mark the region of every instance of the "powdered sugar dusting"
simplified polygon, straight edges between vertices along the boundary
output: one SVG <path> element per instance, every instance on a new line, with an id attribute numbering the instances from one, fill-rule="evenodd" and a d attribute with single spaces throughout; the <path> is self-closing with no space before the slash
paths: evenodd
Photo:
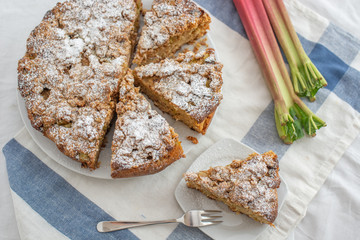
<path id="1" fill-rule="evenodd" d="M 27 53 L 19 62 L 18 70 L 19 74 L 19 89 L 26 102 L 27 107 L 32 125 L 50 138 L 69 156 L 75 159 L 79 159 L 79 153 L 86 154 L 85 158 L 92 162 L 96 162 L 97 155 L 103 138 L 113 115 L 118 88 L 119 79 L 124 75 L 129 63 L 130 54 L 132 49 L 132 36 L 136 30 L 135 23 L 138 17 L 136 2 L 132 0 L 121 0 L 116 1 L 108 0 L 70 0 L 58 4 L 52 10 L 47 12 L 43 20 L 32 32 L 27 41 Z"/>
<path id="2" fill-rule="evenodd" d="M 215 53 L 213 49 L 208 49 L 196 54 L 190 51 L 184 54 L 180 54 L 176 59 L 166 59 L 158 63 L 152 63 L 141 67 L 135 68 L 135 73 L 142 81 L 146 81 L 146 77 L 155 79 L 154 88 L 159 93 L 166 99 L 179 107 L 188 113 L 199 122 L 203 121 L 219 104 L 222 98 L 221 89 L 222 83 L 221 70 L 223 65 L 218 62 L 214 61 L 215 57 Z"/>
<path id="3" fill-rule="evenodd" d="M 142 29 L 140 38 L 137 47 L 134 63 L 140 65 L 151 62 L 155 62 L 173 55 L 182 45 L 195 40 L 204 35 L 209 27 L 210 19 L 209 15 L 203 10 L 190 0 L 155 0 L 150 10 L 145 12 L 144 21 L 144 26 Z"/>
<path id="4" fill-rule="evenodd" d="M 115 132 L 113 137 L 112 150 L 112 167 L 113 171 L 120 171 L 124 169 L 138 168 L 146 164 L 150 164 L 159 161 L 167 154 L 169 150 L 173 149 L 177 140 L 173 135 L 173 130 L 168 124 L 164 118 L 155 111 L 151 109 L 150 103 L 143 97 L 133 85 L 133 77 L 129 72 L 120 85 L 120 101 L 117 106 L 118 119 L 116 123 Z"/>
<path id="5" fill-rule="evenodd" d="M 280 179 L 277 171 L 278 167 L 278 163 L 276 155 L 266 153 L 262 155 L 254 154 L 247 160 L 235 160 L 229 165 L 225 167 L 221 166 L 210 168 L 209 170 L 197 173 L 185 173 L 185 180 L 188 182 L 193 182 L 201 188 L 206 189 L 216 196 L 230 200 L 230 202 L 238 204 L 245 208 L 248 208 L 264 217 L 266 219 L 271 222 L 275 220 L 278 203 L 276 190 L 280 185 Z"/>
<path id="6" fill-rule="evenodd" d="M 144 19 L 145 25 L 142 31 L 141 37 L 139 41 L 140 51 L 147 51 L 145 50 L 156 48 L 168 41 L 171 35 L 175 34 L 179 27 L 184 27 L 190 24 L 196 24 L 202 12 L 195 4 L 190 1 L 183 1 L 185 0 L 177 1 L 160 1 L 156 1 L 155 0 L 151 10 L 146 12 Z"/>

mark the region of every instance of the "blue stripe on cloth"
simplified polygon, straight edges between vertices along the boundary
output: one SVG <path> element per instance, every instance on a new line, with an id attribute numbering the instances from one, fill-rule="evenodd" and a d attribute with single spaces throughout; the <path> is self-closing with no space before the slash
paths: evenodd
<path id="1" fill-rule="evenodd" d="M 360 72 L 350 67 L 347 71 L 334 89 L 333 92 L 338 96 L 345 101 L 350 105 L 360 112 Z"/>
<path id="2" fill-rule="evenodd" d="M 11 189 L 25 201 L 30 207 L 44 218 L 51 225 L 70 239 L 138 239 L 135 235 L 128 230 L 124 230 L 110 233 L 98 233 L 96 229 L 97 222 L 104 220 L 113 220 L 113 218 L 92 202 L 79 192 L 60 176 L 48 167 L 31 152 L 18 143 L 14 138 L 4 146 L 3 150 L 6 160 L 9 179 Z"/>
<path id="3" fill-rule="evenodd" d="M 280 159 L 288 149 L 289 145 L 284 144 L 280 138 L 279 138 L 275 124 L 274 113 L 274 105 L 272 101 L 261 114 L 255 122 L 248 132 L 241 141 L 243 143 L 256 150 L 257 152 L 262 153 L 266 152 L 270 149 L 274 151 L 278 155 L 279 159 Z"/>
<path id="4" fill-rule="evenodd" d="M 349 66 L 333 53 L 326 48 L 320 44 L 316 44 L 313 50 L 309 56 L 312 61 L 318 69 L 322 74 L 328 83 L 328 85 L 326 88 L 332 91 L 343 76 L 349 67 Z"/>
<path id="5" fill-rule="evenodd" d="M 275 124 L 274 113 L 274 105 L 272 101 L 261 114 L 255 122 L 248 132 L 241 141 L 243 143 L 249 146 L 254 149 L 258 152 L 262 153 L 267 151 L 270 149 L 274 151 L 278 156 L 280 160 L 282 157 L 290 146 L 291 145 L 284 144 L 280 138 L 279 138 Z M 304 102 L 315 114 L 330 93 L 327 89 L 317 92 L 317 100 L 311 103 L 310 104 L 308 100 L 304 99 Z M 303 138 L 308 137 L 307 135 Z M 296 141 L 301 141 L 300 139 Z"/>
<path id="6" fill-rule="evenodd" d="M 309 55 L 314 48 L 316 44 L 315 42 L 311 41 L 308 40 L 301 35 L 299 34 L 297 34 L 300 41 L 303 47 L 303 48 L 307 55 Z"/>
<path id="7" fill-rule="evenodd" d="M 240 34 L 244 37 L 246 37 L 246 34 L 234 4 L 232 0 L 193 0 L 203 7 L 218 19 L 224 23 L 229 27 Z"/>
<path id="8" fill-rule="evenodd" d="M 360 41 L 351 35 L 335 25 L 330 23 L 319 40 L 319 43 L 327 47 L 328 50 L 332 52 L 341 59 L 347 64 L 350 65 L 360 51 Z"/>
<path id="9" fill-rule="evenodd" d="M 179 224 L 175 229 L 168 237 L 167 239 L 170 240 L 184 240 L 182 239 L 191 240 L 208 240 L 212 239 L 200 230 L 197 228 L 188 227 L 182 224 Z"/>

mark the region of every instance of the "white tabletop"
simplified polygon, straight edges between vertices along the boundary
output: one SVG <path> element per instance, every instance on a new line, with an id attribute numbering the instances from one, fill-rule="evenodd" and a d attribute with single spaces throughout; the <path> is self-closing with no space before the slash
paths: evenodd
<path id="1" fill-rule="evenodd" d="M 294 232 L 294 239 L 355 239 L 357 226 L 360 222 L 360 189 L 358 185 L 360 181 L 360 135 L 344 155 L 309 206 L 307 213 Z M 22 56 L 13 56 L 13 49 L 21 48 L 25 49 L 25 44 L 19 45 L 13 43 L 24 42 L 30 32 L 19 32 L 17 27 L 17 19 L 24 17 L 28 14 L 26 6 L 36 1 L 25 2 L 0 0 L 0 51 L 1 57 L 0 71 L 1 75 L 0 102 L 1 109 L 0 128 L 0 143 L 1 149 L 24 125 L 19 115 L 15 94 L 17 85 L 16 76 L 17 61 Z M 309 0 L 298 0 L 303 4 L 328 19 L 334 24 L 360 39 L 360 15 L 358 11 L 360 7 L 360 1 L 354 0 L 319 0 L 315 1 Z M 0 239 L 19 239 L 9 187 L 4 156 L 0 154 L 0 209 Z M 43 13 L 52 6 L 54 1 L 49 1 L 49 5 L 43 6 Z M 348 216 L 353 212 L 357 212 L 357 220 L 354 213 L 352 218 Z M 39 23 L 43 16 L 38 16 Z M 32 27 L 35 23 L 30 22 Z"/>

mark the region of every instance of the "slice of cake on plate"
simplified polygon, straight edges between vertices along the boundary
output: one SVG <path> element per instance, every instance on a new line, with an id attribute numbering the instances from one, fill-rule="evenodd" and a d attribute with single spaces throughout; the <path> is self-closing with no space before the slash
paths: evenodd
<path id="1" fill-rule="evenodd" d="M 281 181 L 278 173 L 279 167 L 277 156 L 274 152 L 270 151 L 263 154 L 251 154 L 246 160 L 234 160 L 231 164 L 224 166 L 212 167 L 208 170 L 195 173 L 186 173 L 184 177 L 188 187 L 196 189 L 203 193 L 210 198 L 224 202 L 233 212 L 245 214 L 257 221 L 272 225 L 277 216 L 278 210 L 278 201 L 277 188 L 279 188 Z"/>
<path id="2" fill-rule="evenodd" d="M 209 48 L 198 53 L 191 52 L 181 53 L 176 59 L 165 59 L 158 63 L 151 63 L 134 69 L 135 84 L 140 86 L 142 91 L 150 98 L 154 101 L 155 105 L 165 112 L 170 114 L 174 118 L 183 122 L 195 131 L 205 134 L 207 129 L 222 98 L 221 88 L 223 83 L 222 78 L 222 64 L 216 61 L 215 51 Z"/>
<path id="3" fill-rule="evenodd" d="M 164 118 L 154 110 L 152 110 L 150 104 L 143 95 L 139 93 L 139 89 L 134 87 L 134 80 L 130 69 L 120 85 L 119 98 L 120 100 L 116 107 L 118 118 L 116 122 L 112 145 L 111 174 L 112 178 L 118 178 L 131 177 L 152 174 L 162 170 L 183 156 L 183 151 L 178 136 Z"/>
<path id="4" fill-rule="evenodd" d="M 154 0 L 152 7 L 149 11 L 146 11 L 144 18 L 144 22 L 133 63 L 140 65 L 146 64 L 150 62 L 156 62 L 165 58 L 170 57 L 185 44 L 193 41 L 205 35 L 209 27 L 211 20 L 209 15 L 202 9 L 190 0 Z"/>
<path id="5" fill-rule="evenodd" d="M 111 1 L 107 0 L 91 0 L 87 1 L 75 0 L 70 0 L 58 4 L 51 10 L 47 12 L 40 24 L 32 31 L 27 41 L 26 55 L 18 62 L 18 83 L 20 94 L 24 98 L 28 116 L 33 127 L 41 132 L 55 143 L 60 150 L 69 157 L 82 163 L 83 167 L 94 169 L 98 166 L 97 160 L 102 143 L 114 113 L 118 95 L 118 85 L 120 80 L 124 75 L 128 67 L 139 23 L 138 19 L 141 9 L 141 2 L 134 0 Z"/>

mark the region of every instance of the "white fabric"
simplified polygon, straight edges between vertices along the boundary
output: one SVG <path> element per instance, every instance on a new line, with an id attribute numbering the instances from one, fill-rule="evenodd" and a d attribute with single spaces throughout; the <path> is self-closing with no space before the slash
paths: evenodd
<path id="1" fill-rule="evenodd" d="M 358 231 L 360 220 L 360 189 L 358 184 L 360 179 L 360 137 L 359 135 L 343 156 L 308 207 L 306 215 L 294 231 L 294 239 L 299 240 L 344 239 L 359 239 Z M 300 0 L 301 4 L 316 12 L 355 37 L 360 39 L 360 15 L 357 10 L 360 9 L 360 1 L 352 0 L 319 0 L 315 1 L 311 0 Z M 358 70 L 360 69 L 360 53 L 353 62 L 351 66 Z"/>
<path id="2" fill-rule="evenodd" d="M 310 204 L 305 217 L 295 231 L 295 239 L 353 239 L 357 237 L 356 232 L 359 221 L 360 197 L 358 185 L 359 181 L 360 137 L 358 137 L 341 159 L 335 170 L 330 176 L 314 199 Z M 17 133 L 23 126 L 17 107 L 15 91 L 16 87 L 16 71 L 17 61 L 23 53 L 25 48 L 24 43 L 31 29 L 38 24 L 46 10 L 50 9 L 56 1 L 10 1 L 0 0 L 0 64 L 1 82 L 0 95 L 1 113 L 0 124 L 1 128 L 0 143 L 1 147 Z M 323 0 L 317 1 L 301 0 L 301 2 L 328 18 L 330 22 L 334 23 L 356 36 L 360 36 L 360 16 L 351 9 L 360 9 L 360 3 L 355 0 L 335 0 L 329 1 Z M 4 159 L 1 153 L 0 180 L 3 184 L 0 185 L 0 239 L 20 239 L 12 205 L 12 200 L 9 188 Z M 58 166 L 50 160 L 46 163 L 51 167 L 58 168 L 57 172 L 73 184 L 84 176 L 69 177 L 70 172 Z M 212 143 L 211 136 L 203 141 L 189 157 L 195 157 L 203 151 Z M 220 58 L 226 60 L 232 49 L 223 48 L 219 52 Z M 249 115 L 253 120 L 247 119 L 250 124 L 267 104 L 263 105 Z M 225 34 L 221 36 L 213 36 L 215 41 L 235 41 Z M 161 212 L 159 217 L 180 213 L 180 208 L 172 208 L 173 212 Z M 185 160 L 173 166 L 183 170 L 191 163 Z M 85 195 L 97 204 L 105 200 L 95 195 Z M 331 142 L 335 155 L 338 144 L 350 144 L 350 142 L 340 143 Z M 311 36 L 305 36 L 316 41 L 321 34 L 318 32 Z M 221 127 L 221 119 L 214 119 L 213 126 Z M 237 129 L 235 133 L 241 138 L 245 134 L 244 130 Z M 358 219 L 348 219 L 350 213 L 356 211 Z M 264 91 L 257 94 L 270 100 L 268 92 Z M 113 209 L 104 209 L 115 218 L 117 212 Z M 226 129 L 218 132 L 219 137 L 227 135 Z M 142 238 L 146 237 L 146 231 L 137 234 L 135 229 L 135 234 Z M 223 27 L 219 21 L 214 21 L 213 27 Z M 296 146 L 287 152 L 287 154 L 296 154 Z M 313 141 L 325 141 L 328 139 L 321 139 L 321 133 Z M 231 61 L 227 61 L 224 68 L 232 68 Z M 326 101 L 336 101 L 336 96 L 332 96 Z M 85 192 L 81 185 L 76 188 L 81 192 Z M 169 205 L 173 205 L 176 199 L 170 199 Z M 326 114 L 326 109 L 320 109 L 320 113 Z M 161 226 L 172 231 L 171 226 Z M 173 182 L 168 184 L 169 187 L 174 186 L 175 180 Z M 150 228 L 149 233 L 159 228 Z M 233 103 L 229 102 L 222 105 L 229 106 Z M 323 104 L 325 108 L 332 105 Z M 283 162 L 284 167 L 290 163 Z M 223 78 L 234 78 L 230 75 Z M 278 221 L 286 222 L 286 218 Z M 332 170 L 325 167 L 327 172 Z M 22 143 L 26 144 L 26 137 Z M 296 196 L 289 196 L 296 200 Z M 46 155 L 40 158 L 46 159 Z M 94 181 L 95 187 L 98 181 Z M 325 20 L 324 25 L 328 24 Z M 320 25 L 319 29 L 323 29 Z M 350 220 L 358 220 L 354 222 Z"/>
<path id="3" fill-rule="evenodd" d="M 295 230 L 295 239 L 323 240 L 332 239 L 359 239 L 359 233 L 358 233 L 360 218 L 360 202 L 359 198 L 360 192 L 359 184 L 360 178 L 360 165 L 358 160 L 360 159 L 360 137 L 358 137 L 343 156 L 325 183 L 311 203 L 308 208 L 307 214 Z"/>
<path id="4" fill-rule="evenodd" d="M 351 34 L 360 40 L 360 16 L 359 12 L 360 6 L 360 1 L 354 0 L 315 0 L 317 1 L 311 0 L 299 0 L 302 4 L 318 13 L 320 15 L 328 19 L 334 24 L 338 26 L 347 32 Z"/>
<path id="5" fill-rule="evenodd" d="M 32 240 L 32 239 L 43 240 L 53 239 L 62 240 L 67 240 L 68 238 L 54 228 L 38 214 L 20 197 L 13 191 L 11 191 L 12 195 L 13 203 L 17 206 L 16 217 L 18 219 L 22 219 L 22 221 L 16 221 L 20 229 L 24 229 L 20 233 L 21 239 Z M 36 222 L 36 225 L 32 225 L 26 224 L 29 222 Z"/>

